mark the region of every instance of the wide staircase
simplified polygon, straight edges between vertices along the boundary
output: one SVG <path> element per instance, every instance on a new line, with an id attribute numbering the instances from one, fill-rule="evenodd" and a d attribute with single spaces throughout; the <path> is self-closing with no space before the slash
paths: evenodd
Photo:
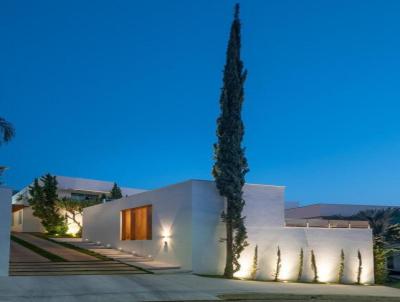
<path id="1" fill-rule="evenodd" d="M 108 246 L 105 246 L 98 242 L 85 241 L 79 238 L 53 238 L 53 240 L 70 244 L 83 249 L 86 249 L 107 257 L 115 261 L 136 267 L 148 272 L 155 273 L 172 273 L 183 272 L 179 266 L 158 261 L 155 260 L 151 257 L 134 254 L 121 250 L 112 248 Z"/>

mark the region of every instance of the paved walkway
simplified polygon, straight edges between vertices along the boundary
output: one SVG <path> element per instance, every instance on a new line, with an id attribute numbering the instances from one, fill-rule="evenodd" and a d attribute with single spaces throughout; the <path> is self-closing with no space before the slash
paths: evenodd
<path id="1" fill-rule="evenodd" d="M 201 277 L 187 274 L 156 275 L 152 274 L 144 274 L 131 276 L 72 276 L 50 277 L 0 277 L 0 301 L 34 301 L 45 302 L 49 301 L 60 302 L 80 301 L 91 302 L 134 301 L 199 300 L 215 300 L 217 294 L 242 293 L 261 293 L 319 295 L 317 294 L 332 295 L 381 296 L 400 297 L 400 290 L 381 286 L 320 285 L 314 284 L 286 283 L 243 281 Z"/>
<path id="2" fill-rule="evenodd" d="M 46 258 L 15 242 L 11 240 L 10 243 L 10 261 L 11 263 L 16 262 L 49 262 L 49 259 Z"/>
<path id="3" fill-rule="evenodd" d="M 28 233 L 13 233 L 13 235 L 19 238 L 39 247 L 49 252 L 59 256 L 69 261 L 97 261 L 97 258 L 80 252 L 69 248 L 64 247 L 58 244 L 45 239 L 40 238 L 35 236 Z"/>

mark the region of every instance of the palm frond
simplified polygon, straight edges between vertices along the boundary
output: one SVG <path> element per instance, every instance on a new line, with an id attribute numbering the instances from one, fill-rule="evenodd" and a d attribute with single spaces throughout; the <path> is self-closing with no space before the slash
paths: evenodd
<path id="1" fill-rule="evenodd" d="M 4 118 L 0 117 L 0 131 L 1 135 L 0 140 L 0 144 L 9 142 L 15 135 L 15 130 L 12 124 L 6 120 Z"/>

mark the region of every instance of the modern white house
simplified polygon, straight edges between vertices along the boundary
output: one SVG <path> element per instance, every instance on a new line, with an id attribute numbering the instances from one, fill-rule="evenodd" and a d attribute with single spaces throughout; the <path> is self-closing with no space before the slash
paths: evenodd
<path id="1" fill-rule="evenodd" d="M 90 179 L 67 177 L 63 176 L 56 176 L 58 184 L 57 194 L 61 198 L 67 198 L 80 201 L 85 200 L 98 198 L 104 195 L 109 195 L 114 183 L 110 182 Z M 43 232 L 44 229 L 39 218 L 33 216 L 33 211 L 28 202 L 29 194 L 29 188 L 30 184 L 17 193 L 12 196 L 12 231 L 17 232 Z M 68 234 L 75 234 L 79 228 L 77 224 L 71 219 L 67 218 L 68 230 Z M 127 196 L 146 191 L 144 190 L 131 188 L 121 188 L 122 195 Z M 83 221 L 81 215 L 77 215 L 75 219 L 80 223 Z"/>
<path id="2" fill-rule="evenodd" d="M 225 205 L 224 200 L 219 194 L 213 181 L 190 180 L 154 190 L 140 193 L 114 201 L 85 208 L 83 215 L 83 239 L 151 258 L 158 261 L 168 263 L 198 274 L 222 274 L 225 262 L 225 243 L 221 241 L 225 233 L 225 226 L 220 217 Z M 338 278 L 341 249 L 345 255 L 344 281 L 348 283 L 356 283 L 359 266 L 358 251 L 362 256 L 361 283 L 367 284 L 374 283 L 373 264 L 372 233 L 367 224 L 356 222 L 352 225 L 337 223 L 330 225 L 306 225 L 286 222 L 284 214 L 284 195 L 285 187 L 269 185 L 246 184 L 244 188 L 244 198 L 246 202 L 244 213 L 249 245 L 240 258 L 241 270 L 236 273 L 237 277 L 249 277 L 251 273 L 255 247 L 258 247 L 257 280 L 271 280 L 275 277 L 278 259 L 277 252 L 279 247 L 281 254 L 279 280 L 297 280 L 300 268 L 300 250 L 304 252 L 301 281 L 310 281 L 315 277 L 311 267 L 311 252 L 315 257 L 319 282 L 336 282 Z"/>

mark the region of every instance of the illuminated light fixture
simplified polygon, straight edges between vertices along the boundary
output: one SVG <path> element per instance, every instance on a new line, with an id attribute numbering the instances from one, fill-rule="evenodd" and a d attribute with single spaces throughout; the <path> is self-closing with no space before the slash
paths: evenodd
<path id="1" fill-rule="evenodd" d="M 165 246 L 169 245 L 168 244 L 168 242 L 171 237 L 171 233 L 169 229 L 163 229 L 161 236 L 163 240 Z"/>
<path id="2" fill-rule="evenodd" d="M 89 241 L 89 239 L 87 238 L 85 238 L 85 241 Z"/>
<path id="3" fill-rule="evenodd" d="M 117 249 L 120 251 L 124 250 L 120 247 Z"/>
<path id="4" fill-rule="evenodd" d="M 99 241 L 97 241 L 96 244 L 99 245 L 102 243 Z"/>
<path id="5" fill-rule="evenodd" d="M 150 254 L 149 253 L 148 258 L 152 258 L 152 255 Z"/>
<path id="6" fill-rule="evenodd" d="M 106 247 L 107 248 L 111 248 L 111 244 L 107 244 Z"/>

